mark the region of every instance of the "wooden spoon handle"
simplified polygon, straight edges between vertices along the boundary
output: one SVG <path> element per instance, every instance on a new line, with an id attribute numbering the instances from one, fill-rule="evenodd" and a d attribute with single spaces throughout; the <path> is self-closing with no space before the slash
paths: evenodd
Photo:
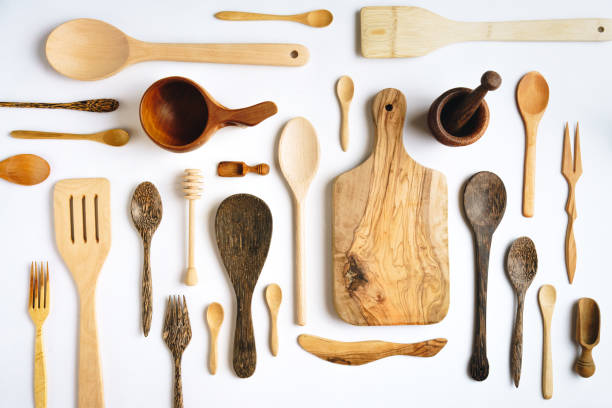
<path id="1" fill-rule="evenodd" d="M 341 109 L 341 144 L 342 150 L 346 152 L 348 150 L 349 140 L 349 134 L 348 117 L 349 107 L 344 105 L 343 105 Z"/>
<path id="2" fill-rule="evenodd" d="M 464 33 L 472 33 L 470 40 L 508 41 L 603 41 L 612 40 L 612 19 L 586 19 L 568 19 L 546 20 L 518 21 L 474 23 L 462 23 L 470 26 Z"/>
<path id="3" fill-rule="evenodd" d="M 114 99 L 92 99 L 94 100 L 89 100 L 67 103 L 38 103 L 16 102 L 0 102 L 0 107 L 36 108 L 59 109 L 67 109 L 94 112 L 111 112 L 117 109 L 119 105 L 118 101 Z"/>
<path id="4" fill-rule="evenodd" d="M 277 319 L 277 315 L 275 314 L 271 316 L 270 339 L 270 346 L 271 352 L 273 356 L 277 356 L 278 354 L 279 345 L 278 336 Z"/>
<path id="5" fill-rule="evenodd" d="M 283 15 L 267 14 L 247 12 L 231 11 L 223 11 L 215 14 L 215 17 L 221 20 L 232 21 L 266 21 L 275 20 L 294 21 L 295 16 L 291 15 Z"/>
<path id="6" fill-rule="evenodd" d="M 102 374 L 99 353 L 98 339 L 95 312 L 95 293 L 90 293 L 89 296 L 82 295 L 80 306 L 79 343 L 78 376 L 78 407 L 104 408 L 104 404 Z"/>
<path id="7" fill-rule="evenodd" d="M 476 281 L 477 285 L 476 298 L 476 306 L 475 335 L 473 347 L 473 351 L 470 363 L 470 369 L 472 378 L 478 381 L 484 381 L 488 376 L 489 370 L 489 366 L 486 349 L 486 315 L 487 293 L 488 269 L 491 240 L 491 236 L 477 231 L 475 232 L 477 243 L 477 264 Z"/>
<path id="8" fill-rule="evenodd" d="M 236 317 L 236 324 L 234 340 L 233 357 L 233 366 L 236 373 L 240 378 L 245 378 L 249 377 L 254 373 L 256 365 L 256 349 L 251 312 L 251 297 L 246 298 L 243 296 L 238 297 L 238 311 Z"/>
<path id="9" fill-rule="evenodd" d="M 303 252 L 303 237 L 302 226 L 303 222 L 301 204 L 296 198 L 295 203 L 295 280 L 296 302 L 296 319 L 298 325 L 303 326 L 306 324 L 306 312 L 305 295 L 304 272 L 303 268 L 304 264 L 302 250 Z"/>
<path id="10" fill-rule="evenodd" d="M 543 355 L 542 378 L 542 391 L 544 399 L 548 399 L 552 398 L 553 390 L 552 356 L 550 334 L 550 322 L 545 322 L 543 338 Z"/>
<path id="11" fill-rule="evenodd" d="M 52 139 L 75 140 L 92 140 L 92 135 L 88 134 L 77 134 L 67 133 L 47 132 L 31 131 L 21 130 L 13 130 L 10 134 L 13 138 L 28 139 Z"/>
<path id="12" fill-rule="evenodd" d="M 218 332 L 213 332 L 215 333 L 211 333 L 210 347 L 209 362 L 209 369 L 211 374 L 214 375 L 216 374 L 217 368 L 218 353 L 217 346 L 217 340 Z"/>
<path id="13" fill-rule="evenodd" d="M 152 283 L 150 263 L 150 243 L 147 239 L 143 240 L 144 254 L 143 265 L 142 286 L 141 291 L 142 297 L 141 299 L 142 303 L 142 324 L 144 336 L 147 337 L 151 326 L 152 316 Z"/>
<path id="14" fill-rule="evenodd" d="M 233 110 L 219 110 L 218 119 L 220 123 L 221 127 L 230 125 L 237 126 L 254 126 L 271 116 L 277 113 L 278 110 L 276 105 L 272 102 L 264 102 L 245 108 Z"/>
<path id="15" fill-rule="evenodd" d="M 536 138 L 538 123 L 533 124 L 533 121 L 525 125 L 526 131 L 525 156 L 524 167 L 523 201 L 523 205 L 522 209 L 524 217 L 533 217 L 534 213 L 535 187 L 536 155 Z"/>
<path id="16" fill-rule="evenodd" d="M 518 297 L 516 316 L 511 345 L 511 374 L 516 387 L 518 387 L 520 379 L 522 362 L 523 329 L 524 294 L 520 293 Z"/>

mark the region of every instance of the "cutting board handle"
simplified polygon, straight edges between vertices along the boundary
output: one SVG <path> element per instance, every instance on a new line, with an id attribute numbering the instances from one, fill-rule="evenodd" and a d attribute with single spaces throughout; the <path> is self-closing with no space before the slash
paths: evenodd
<path id="1" fill-rule="evenodd" d="M 252 294 L 249 295 L 237 296 L 237 309 L 233 356 L 233 366 L 236 373 L 240 378 L 245 378 L 249 377 L 254 373 L 256 365 L 256 350 L 251 312 L 251 302 Z"/>
<path id="2" fill-rule="evenodd" d="M 402 146 L 400 151 L 404 152 L 402 132 L 406 113 L 406 100 L 403 94 L 399 90 L 392 88 L 387 88 L 377 94 L 373 102 L 372 109 L 376 131 L 376 140 L 373 154 L 376 155 L 396 151 L 394 146 L 389 146 L 390 143 Z"/>

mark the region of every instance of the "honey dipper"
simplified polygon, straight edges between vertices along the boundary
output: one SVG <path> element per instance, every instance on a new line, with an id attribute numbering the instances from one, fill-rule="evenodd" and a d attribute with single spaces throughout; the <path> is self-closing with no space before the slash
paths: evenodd
<path id="1" fill-rule="evenodd" d="M 201 197 L 202 187 L 202 180 L 201 171 L 198 169 L 186 169 L 184 175 L 183 182 L 182 184 L 186 199 L 189 200 L 189 233 L 188 266 L 185 279 L 185 283 L 190 286 L 196 285 L 198 281 L 197 273 L 194 264 L 194 246 L 195 224 L 195 201 Z"/>

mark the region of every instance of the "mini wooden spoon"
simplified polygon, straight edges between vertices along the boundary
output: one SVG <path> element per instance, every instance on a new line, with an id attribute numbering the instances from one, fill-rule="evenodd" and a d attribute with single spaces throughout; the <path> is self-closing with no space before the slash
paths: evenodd
<path id="1" fill-rule="evenodd" d="M 74 140 L 88 140 L 97 142 L 112 146 L 122 146 L 128 143 L 130 136 L 124 129 L 111 129 L 95 133 L 87 134 L 58 133 L 52 132 L 44 132 L 20 130 L 15 130 L 10 133 L 11 137 L 22 139 L 51 139 Z"/>
<path id="2" fill-rule="evenodd" d="M 507 272 L 517 297 L 517 307 L 511 349 L 511 372 L 516 387 L 518 387 L 520 379 L 522 360 L 523 328 L 523 314 L 525 295 L 528 288 L 536 275 L 538 260 L 535 246 L 532 240 L 526 237 L 521 237 L 514 241 L 511 246 L 507 259 Z"/>
<path id="3" fill-rule="evenodd" d="M 277 319 L 278 313 L 282 299 L 282 292 L 280 287 L 276 284 L 271 284 L 267 286 L 265 294 L 267 304 L 269 309 L 271 322 L 270 331 L 270 348 L 273 356 L 277 356 L 278 352 L 278 338 Z"/>
<path id="4" fill-rule="evenodd" d="M 43 182 L 50 175 L 50 167 L 47 161 L 38 156 L 30 154 L 20 154 L 8 158 L 0 162 L 0 177 L 10 182 L 22 185 L 34 185 Z"/>
<path id="5" fill-rule="evenodd" d="M 587 378 L 593 375 L 596 369 L 592 356 L 592 349 L 599 343 L 600 335 L 600 326 L 601 324 L 599 307 L 593 299 L 587 298 L 580 298 L 577 304 L 576 325 L 576 335 L 577 341 L 582 348 L 582 352 L 575 365 L 576 372 L 583 377 Z"/>
<path id="6" fill-rule="evenodd" d="M 551 399 L 553 392 L 552 352 L 551 347 L 550 329 L 552 317 L 556 300 L 556 289 L 551 285 L 543 285 L 539 290 L 538 295 L 538 299 L 543 321 L 543 355 L 542 378 L 542 391 L 544 399 Z"/>
<path id="7" fill-rule="evenodd" d="M 523 119 L 526 135 L 524 170 L 523 199 L 523 215 L 526 217 L 532 217 L 534 213 L 535 183 L 536 155 L 536 138 L 538 126 L 547 106 L 549 98 L 549 88 L 547 82 L 539 72 L 533 71 L 524 75 L 517 86 L 516 97 L 519 110 Z"/>
<path id="8" fill-rule="evenodd" d="M 338 81 L 336 89 L 337 96 L 339 100 L 342 114 L 341 121 L 341 144 L 343 151 L 347 151 L 349 143 L 349 134 L 348 117 L 350 104 L 354 95 L 354 84 L 352 80 L 349 76 L 342 76 Z"/>
<path id="9" fill-rule="evenodd" d="M 222 20 L 235 21 L 248 21 L 275 20 L 290 21 L 299 23 L 313 27 L 319 28 L 327 26 L 333 21 L 333 14 L 327 10 L 321 9 L 300 14 L 288 15 L 284 15 L 266 14 L 245 12 L 231 11 L 224 11 L 216 13 L 215 17 Z"/>
<path id="10" fill-rule="evenodd" d="M 209 366 L 210 373 L 213 375 L 216 373 L 218 356 L 217 343 L 218 334 L 224 318 L 224 311 L 222 307 L 219 303 L 213 302 L 208 306 L 206 314 L 206 319 L 210 332 L 210 343 Z"/>

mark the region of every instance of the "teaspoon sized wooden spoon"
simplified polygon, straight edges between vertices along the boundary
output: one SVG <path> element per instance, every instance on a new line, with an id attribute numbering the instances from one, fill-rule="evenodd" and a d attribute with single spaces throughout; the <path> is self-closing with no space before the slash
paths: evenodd
<path id="1" fill-rule="evenodd" d="M 354 84 L 352 80 L 349 76 L 342 76 L 337 83 L 336 91 L 338 99 L 340 103 L 342 116 L 341 117 L 341 144 L 343 151 L 347 152 L 349 143 L 349 122 L 348 117 L 350 105 L 354 95 Z"/>
<path id="2" fill-rule="evenodd" d="M 50 173 L 50 167 L 47 161 L 40 157 L 32 154 L 20 154 L 8 158 L 0 162 L 0 177 L 12 183 L 29 186 L 38 184 L 46 180 Z"/>
<path id="3" fill-rule="evenodd" d="M 278 342 L 278 336 L 277 321 L 278 313 L 282 300 L 282 291 L 278 284 L 271 284 L 266 287 L 265 296 L 267 305 L 269 309 L 271 322 L 270 329 L 270 348 L 273 356 L 277 356 L 279 347 Z"/>
<path id="4" fill-rule="evenodd" d="M 135 63 L 154 60 L 259 65 L 294 66 L 304 65 L 308 60 L 308 48 L 298 44 L 184 44 L 148 43 L 131 38 L 115 27 L 102 21 L 93 19 L 75 19 L 56 27 L 49 35 L 46 44 L 46 56 L 49 63 L 57 72 L 71 78 L 81 80 L 96 80 L 106 78 Z"/>
<path id="5" fill-rule="evenodd" d="M 556 300 L 556 289 L 551 285 L 544 285 L 540 287 L 538 294 L 538 299 L 543 321 L 543 352 L 542 375 L 542 391 L 544 399 L 552 399 L 553 389 L 552 354 L 550 333 L 552 317 Z"/>
<path id="6" fill-rule="evenodd" d="M 114 146 L 118 147 L 127 144 L 130 138 L 129 133 L 122 129 L 112 129 L 108 130 L 89 134 L 58 133 L 54 132 L 45 132 L 21 130 L 15 130 L 10 133 L 11 136 L 15 138 L 26 139 L 50 139 L 73 140 L 87 140 L 102 143 L 110 146 Z"/>
<path id="7" fill-rule="evenodd" d="M 533 241 L 527 237 L 522 237 L 515 240 L 511 245 L 507 259 L 507 272 L 517 297 L 517 307 L 512 340 L 511 347 L 511 374 L 516 387 L 518 387 L 520 379 L 522 360 L 523 328 L 523 315 L 525 295 L 536 274 L 538 262 L 537 253 Z"/>
<path id="8" fill-rule="evenodd" d="M 114 99 L 94 99 L 92 100 L 87 100 L 65 103 L 41 103 L 19 102 L 0 102 L 0 107 L 32 108 L 63 109 L 96 112 L 111 112 L 116 110 L 120 103 Z"/>
<path id="9" fill-rule="evenodd" d="M 217 368 L 218 353 L 217 346 L 217 340 L 220 328 L 224 319 L 224 311 L 221 305 L 217 302 L 213 302 L 208 306 L 206 314 L 206 319 L 210 332 L 210 343 L 209 366 L 209 370 L 212 375 L 216 374 Z"/>
<path id="10" fill-rule="evenodd" d="M 524 168 L 523 197 L 523 205 L 522 209 L 524 217 L 533 217 L 534 213 L 535 185 L 536 157 L 536 140 L 538 125 L 546 109 L 549 99 L 549 88 L 547 82 L 539 72 L 533 71 L 524 75 L 517 86 L 516 97 L 518 108 L 523 119 L 526 134 Z"/>
<path id="11" fill-rule="evenodd" d="M 216 13 L 215 17 L 222 20 L 235 21 L 253 21 L 274 20 L 291 21 L 317 28 L 326 27 L 333 21 L 333 14 L 329 11 L 324 9 L 320 9 L 300 14 L 288 15 L 267 14 L 233 11 L 224 11 Z"/>

